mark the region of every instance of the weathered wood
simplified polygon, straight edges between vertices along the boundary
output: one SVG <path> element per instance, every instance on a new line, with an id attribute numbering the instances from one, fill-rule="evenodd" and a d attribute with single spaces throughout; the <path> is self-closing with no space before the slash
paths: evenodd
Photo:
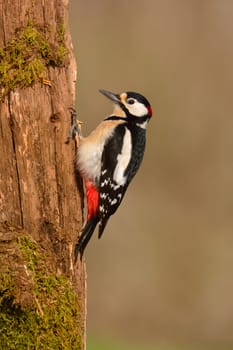
<path id="1" fill-rule="evenodd" d="M 52 250 L 57 271 L 69 277 L 74 285 L 78 293 L 83 314 L 83 328 L 85 332 L 85 263 L 73 269 L 73 247 L 82 224 L 82 187 L 74 171 L 75 146 L 73 142 L 65 144 L 71 123 L 69 107 L 74 107 L 75 94 L 76 66 L 68 24 L 68 0 L 39 0 L 34 2 L 30 0 L 0 0 L 0 47 L 4 47 L 16 36 L 18 31 L 25 27 L 30 17 L 38 28 L 45 28 L 50 43 L 56 45 L 59 26 L 64 26 L 64 42 L 69 51 L 64 63 L 59 67 L 48 65 L 44 76 L 49 82 L 45 83 L 41 80 L 26 88 L 16 87 L 5 96 L 0 103 L 0 223 L 5 223 L 15 228 L 19 227 L 27 232 L 45 249 Z"/>

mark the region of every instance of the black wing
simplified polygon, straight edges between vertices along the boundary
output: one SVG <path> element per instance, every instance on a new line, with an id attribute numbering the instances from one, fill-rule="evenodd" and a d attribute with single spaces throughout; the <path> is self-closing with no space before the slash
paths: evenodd
<path id="1" fill-rule="evenodd" d="M 105 144 L 102 157 L 100 181 L 99 184 L 99 217 L 100 221 L 99 228 L 99 237 L 101 236 L 110 216 L 115 213 L 123 198 L 127 188 L 130 182 L 136 173 L 141 163 L 144 154 L 145 146 L 145 129 L 138 127 L 133 127 L 128 124 L 119 124 L 116 128 L 113 134 Z"/>
<path id="2" fill-rule="evenodd" d="M 121 180 L 121 183 L 117 182 L 116 174 L 116 170 L 119 165 L 119 159 L 118 157 L 122 150 L 122 147 L 124 143 L 124 139 L 126 132 L 126 127 L 122 124 L 117 126 L 113 134 L 106 143 L 104 147 L 102 158 L 101 167 L 101 172 L 99 186 L 99 216 L 100 220 L 99 229 L 99 236 L 100 238 L 110 216 L 115 213 L 122 200 L 128 185 L 128 182 L 124 183 Z"/>

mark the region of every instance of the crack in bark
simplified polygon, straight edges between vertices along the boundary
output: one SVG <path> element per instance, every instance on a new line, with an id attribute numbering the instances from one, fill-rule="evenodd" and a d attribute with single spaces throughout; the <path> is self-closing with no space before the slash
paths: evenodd
<path id="1" fill-rule="evenodd" d="M 58 202 L 59 218 L 59 223 L 63 228 L 64 224 L 63 212 L 62 201 L 62 197 L 60 191 L 60 186 L 61 188 L 60 182 L 60 178 L 58 169 L 57 154 L 58 154 L 57 149 L 56 131 L 56 127 L 55 125 L 54 132 L 54 147 L 55 165 L 55 173 L 57 188 L 57 198 Z"/>
<path id="2" fill-rule="evenodd" d="M 58 155 L 57 146 L 57 142 L 56 131 L 57 129 L 55 125 L 54 128 L 54 156 L 55 170 L 55 174 L 57 189 L 57 198 L 59 217 L 59 225 L 63 227 L 64 225 L 63 210 L 62 203 L 62 199 L 60 191 L 60 186 L 61 188 L 60 181 L 60 177 L 58 169 L 58 161 L 57 153 Z M 57 112 L 55 109 L 54 105 L 54 101 L 52 97 L 52 95 L 50 95 L 50 99 L 52 114 L 53 115 Z M 51 76 L 49 68 L 48 69 L 48 76 L 51 81 Z"/>
<path id="3" fill-rule="evenodd" d="M 16 151 L 16 147 L 14 135 L 14 129 L 13 131 L 14 125 L 13 114 L 11 110 L 11 105 L 10 96 L 10 92 L 8 95 L 8 108 L 10 120 L 10 127 L 12 143 L 14 155 L 15 165 L 15 169 L 16 173 L 17 183 L 19 198 L 20 216 L 20 223 L 23 228 L 24 226 L 23 214 L 22 201 L 22 196 L 20 182 L 20 178 L 18 165 Z"/>
<path id="4" fill-rule="evenodd" d="M 3 37 L 4 47 L 6 44 L 6 33 L 5 29 L 4 14 L 4 5 L 2 2 L 2 23 L 3 33 Z"/>

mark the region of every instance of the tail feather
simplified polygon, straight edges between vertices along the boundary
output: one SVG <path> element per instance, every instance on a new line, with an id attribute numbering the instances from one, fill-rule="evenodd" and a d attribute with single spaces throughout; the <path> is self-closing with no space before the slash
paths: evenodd
<path id="1" fill-rule="evenodd" d="M 91 217 L 86 223 L 82 231 L 81 235 L 78 240 L 78 241 L 75 246 L 74 253 L 74 255 L 75 263 L 80 252 L 80 258 L 82 261 L 83 254 L 86 247 L 92 235 L 99 220 L 97 216 L 93 217 Z"/>
<path id="2" fill-rule="evenodd" d="M 100 239 L 102 235 L 107 223 L 109 219 L 109 217 L 104 219 L 102 218 L 100 221 L 100 222 L 98 230 L 98 238 Z"/>

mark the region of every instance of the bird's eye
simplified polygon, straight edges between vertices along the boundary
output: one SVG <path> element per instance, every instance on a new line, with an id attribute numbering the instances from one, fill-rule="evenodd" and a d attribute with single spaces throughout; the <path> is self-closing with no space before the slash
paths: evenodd
<path id="1" fill-rule="evenodd" d="M 135 103 L 135 100 L 131 98 L 127 100 L 127 103 L 132 105 L 133 104 Z"/>

